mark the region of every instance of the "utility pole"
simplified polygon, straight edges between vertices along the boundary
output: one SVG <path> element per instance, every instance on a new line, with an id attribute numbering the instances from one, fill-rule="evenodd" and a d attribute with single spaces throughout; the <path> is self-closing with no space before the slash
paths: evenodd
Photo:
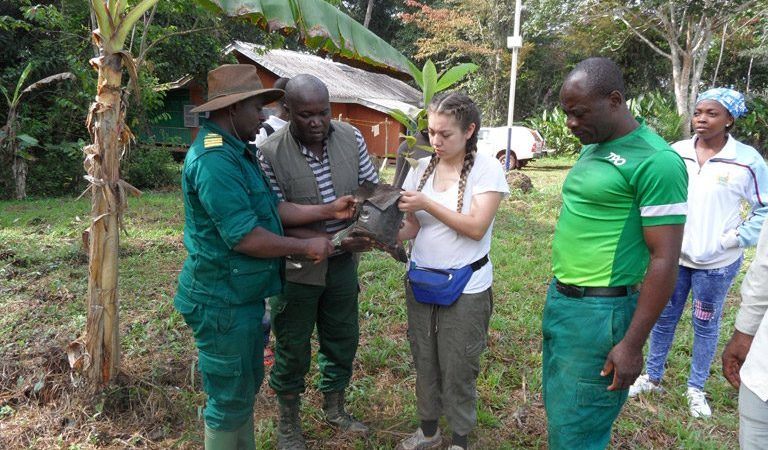
<path id="1" fill-rule="evenodd" d="M 514 32 L 512 36 L 507 36 L 507 48 L 512 51 L 510 78 L 508 115 L 507 122 L 508 130 L 506 154 L 505 155 L 505 170 L 510 171 L 511 142 L 514 113 L 515 96 L 518 58 L 519 51 L 522 46 L 522 38 L 520 34 L 520 28 L 521 0 L 516 0 L 515 5 Z"/>

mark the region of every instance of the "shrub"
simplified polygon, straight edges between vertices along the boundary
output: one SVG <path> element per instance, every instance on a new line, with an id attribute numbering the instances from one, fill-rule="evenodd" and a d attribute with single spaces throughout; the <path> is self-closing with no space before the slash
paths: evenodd
<path id="1" fill-rule="evenodd" d="M 82 148 L 86 145 L 84 141 L 80 140 L 76 142 L 63 142 L 59 144 L 48 144 L 31 152 L 34 159 L 29 162 L 29 169 L 27 181 L 27 190 L 29 195 L 38 196 L 47 196 L 78 195 L 88 186 L 83 177 L 85 173 L 83 166 L 83 155 Z"/>
<path id="2" fill-rule="evenodd" d="M 173 158 L 169 149 L 160 147 L 137 147 L 130 152 L 124 160 L 123 169 L 123 176 L 127 182 L 140 189 L 154 189 L 180 185 L 180 165 Z"/>
<path id="3" fill-rule="evenodd" d="M 633 115 L 644 118 L 648 126 L 652 128 L 668 142 L 678 141 L 682 135 L 683 120 L 677 113 L 673 102 L 663 94 L 657 91 L 646 94 L 642 94 L 628 101 L 628 105 Z M 571 133 L 566 124 L 566 116 L 561 108 L 557 107 L 549 111 L 545 111 L 538 117 L 534 117 L 526 121 L 528 126 L 539 131 L 545 140 L 547 148 L 557 153 L 575 154 L 580 151 L 581 145 L 578 139 Z"/>
<path id="4" fill-rule="evenodd" d="M 581 145 L 578 139 L 571 132 L 566 125 L 566 115 L 558 106 L 550 111 L 543 111 L 539 117 L 534 117 L 526 121 L 528 126 L 536 130 L 541 134 L 545 141 L 547 149 L 552 150 L 558 154 L 575 154 L 579 152 Z"/>
<path id="5" fill-rule="evenodd" d="M 756 148 L 764 157 L 768 157 L 768 100 L 760 96 L 755 96 L 747 100 L 749 113 L 744 117 L 736 120 L 735 126 L 733 133 L 738 139 Z"/>
<path id="6" fill-rule="evenodd" d="M 653 129 L 668 142 L 672 143 L 678 141 L 682 138 L 683 125 L 683 119 L 677 112 L 675 104 L 669 97 L 658 91 L 654 91 L 646 94 L 641 94 L 628 101 L 628 105 L 634 116 L 644 118 L 648 126 Z"/>

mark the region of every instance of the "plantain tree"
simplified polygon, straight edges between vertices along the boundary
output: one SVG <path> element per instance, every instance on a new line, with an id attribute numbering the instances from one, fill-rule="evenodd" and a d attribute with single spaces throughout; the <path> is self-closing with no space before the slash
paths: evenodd
<path id="1" fill-rule="evenodd" d="M 86 124 L 93 142 L 84 148 L 86 174 L 92 201 L 91 224 L 83 239 L 89 254 L 89 274 L 86 334 L 70 344 L 68 350 L 70 363 L 74 369 L 83 373 L 98 387 L 109 382 L 118 374 L 120 356 L 118 308 L 118 254 L 121 219 L 126 207 L 126 195 L 140 193 L 120 178 L 120 159 L 133 136 L 125 121 L 127 92 L 123 89 L 123 74 L 127 71 L 133 81 L 137 80 L 134 59 L 123 47 L 133 27 L 159 0 L 141 0 L 128 7 L 127 0 L 89 0 L 97 28 L 93 30 L 93 39 L 99 54 L 90 62 L 98 74 L 96 99 L 90 108 Z M 298 33 L 307 46 L 353 63 L 362 63 L 392 72 L 407 73 L 409 60 L 383 40 L 332 5 L 320 0 L 197 0 L 202 4 L 224 15 L 242 17 L 267 30 L 285 34 Z"/>
<path id="2" fill-rule="evenodd" d="M 89 255 L 89 277 L 87 299 L 87 318 L 85 335 L 70 344 L 68 351 L 72 368 L 82 372 L 97 386 L 108 383 L 117 375 L 120 358 L 118 304 L 118 253 L 122 214 L 126 207 L 126 194 L 138 194 L 138 190 L 120 179 L 120 160 L 133 136 L 125 121 L 126 101 L 123 86 L 123 73 L 126 68 L 133 82 L 137 79 L 133 58 L 124 49 L 124 44 L 133 26 L 158 0 L 142 0 L 129 9 L 126 0 L 90 0 L 91 7 L 97 28 L 93 30 L 92 37 L 99 54 L 89 61 L 98 74 L 96 97 L 89 110 L 86 123 L 92 142 L 83 149 L 85 154 L 84 166 L 87 174 L 92 205 L 90 226 L 83 239 Z"/>
<path id="3" fill-rule="evenodd" d="M 331 55 L 335 58 L 354 65 L 362 63 L 368 67 L 375 67 L 388 72 L 409 75 L 411 63 L 404 55 L 374 33 L 327 1 L 323 0 L 198 0 L 202 5 L 227 16 L 244 18 L 270 32 L 278 32 L 286 35 L 298 34 L 305 46 Z"/>
<path id="4" fill-rule="evenodd" d="M 76 78 L 71 72 L 64 72 L 44 78 L 24 87 L 25 82 L 33 68 L 33 63 L 29 63 L 22 72 L 17 82 L 15 89 L 12 94 L 4 87 L 0 85 L 0 91 L 6 100 L 8 110 L 6 123 L 0 130 L 0 162 L 7 166 L 11 167 L 16 199 L 22 200 L 26 198 L 26 179 L 29 160 L 33 159 L 25 149 L 39 145 L 37 139 L 25 134 L 19 134 L 19 119 L 18 112 L 23 97 L 34 90 L 48 85 L 57 81 Z"/>
<path id="5" fill-rule="evenodd" d="M 418 166 L 418 161 L 412 157 L 412 149 L 417 148 L 432 152 L 431 146 L 417 144 L 416 134 L 427 129 L 427 113 L 426 109 L 431 101 L 433 96 L 438 93 L 454 86 L 466 76 L 479 68 L 475 63 L 461 63 L 438 74 L 436 67 L 430 58 L 421 69 L 409 62 L 409 72 L 422 92 L 422 101 L 423 107 L 409 114 L 398 109 L 390 110 L 389 115 L 403 125 L 407 131 L 407 135 L 401 136 L 406 142 L 411 151 L 404 157 L 412 167 Z"/>

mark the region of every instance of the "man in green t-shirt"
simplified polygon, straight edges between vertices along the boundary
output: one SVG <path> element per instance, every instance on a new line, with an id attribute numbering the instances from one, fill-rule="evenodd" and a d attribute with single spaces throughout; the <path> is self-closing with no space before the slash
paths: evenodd
<path id="1" fill-rule="evenodd" d="M 174 304 L 194 333 L 203 387 L 208 397 L 205 412 L 205 450 L 254 450 L 253 409 L 255 396 L 263 380 L 263 335 L 261 328 L 265 297 L 280 293 L 283 287 L 283 255 L 300 255 L 311 261 L 324 261 L 334 249 L 328 238 L 299 239 L 284 236 L 283 227 L 302 225 L 324 219 L 348 219 L 352 214 L 353 197 L 346 196 L 324 205 L 301 205 L 278 201 L 257 161 L 254 147 L 250 145 L 264 120 L 262 106 L 283 96 L 283 90 L 263 88 L 254 65 L 222 65 L 208 73 L 208 101 L 191 112 L 210 112 L 210 119 L 204 122 L 186 156 L 182 176 L 182 187 L 185 210 L 184 242 L 188 255 L 180 274 Z"/>
<path id="2" fill-rule="evenodd" d="M 621 70 L 608 58 L 591 58 L 580 62 L 566 78 L 560 93 L 561 106 L 566 114 L 568 127 L 584 146 L 576 163 L 567 176 L 562 193 L 563 203 L 553 241 L 553 268 L 555 277 L 549 288 L 543 316 L 543 394 L 548 416 L 549 449 L 604 449 L 609 443 L 612 424 L 627 398 L 628 389 L 643 368 L 642 349 L 649 332 L 674 288 L 687 206 L 687 174 L 682 160 L 662 139 L 639 119 L 634 118 L 626 105 Z"/>

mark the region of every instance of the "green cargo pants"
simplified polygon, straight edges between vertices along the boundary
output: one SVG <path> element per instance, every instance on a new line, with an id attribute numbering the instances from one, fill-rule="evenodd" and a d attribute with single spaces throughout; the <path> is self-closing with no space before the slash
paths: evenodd
<path id="1" fill-rule="evenodd" d="M 612 382 L 613 374 L 605 377 L 600 376 L 607 354 L 623 337 L 630 323 L 636 307 L 638 293 L 623 297 L 595 297 L 571 298 L 557 292 L 553 281 L 548 290 L 543 316 L 543 394 L 548 423 L 549 450 L 571 449 L 590 450 L 605 449 L 609 443 L 612 425 L 627 398 L 628 390 L 610 391 L 605 390 Z"/>
<path id="2" fill-rule="evenodd" d="M 208 397 L 204 413 L 205 425 L 214 430 L 227 431 L 236 430 L 252 417 L 255 397 L 264 378 L 263 357 L 263 335 L 261 321 L 264 314 L 264 302 L 260 301 L 250 304 L 222 307 L 216 307 L 205 304 L 190 302 L 177 296 L 174 301 L 175 308 L 180 312 L 193 332 L 199 356 L 199 368 L 202 375 L 203 388 Z"/>
<path id="3" fill-rule="evenodd" d="M 275 337 L 274 353 L 275 362 L 270 375 L 269 385 L 279 394 L 302 393 L 305 389 L 305 377 L 310 367 L 311 355 L 310 339 L 316 324 L 319 343 L 318 360 L 321 376 L 318 388 L 322 392 L 338 392 L 348 387 L 352 372 L 352 366 L 359 341 L 357 260 L 352 254 L 343 254 L 329 259 L 325 287 L 289 282 L 285 284 L 283 293 L 270 299 L 273 332 Z"/>
<path id="4" fill-rule="evenodd" d="M 406 278 L 406 295 L 408 318 L 408 336 L 416 370 L 416 385 L 417 409 L 420 421 L 437 420 L 444 414 L 452 432 L 461 435 L 468 435 L 477 423 L 477 398 L 476 383 L 480 369 L 480 357 L 487 344 L 488 327 L 493 308 L 492 292 L 490 288 L 479 293 L 463 294 L 451 306 L 440 306 L 420 303 L 416 301 Z"/>

